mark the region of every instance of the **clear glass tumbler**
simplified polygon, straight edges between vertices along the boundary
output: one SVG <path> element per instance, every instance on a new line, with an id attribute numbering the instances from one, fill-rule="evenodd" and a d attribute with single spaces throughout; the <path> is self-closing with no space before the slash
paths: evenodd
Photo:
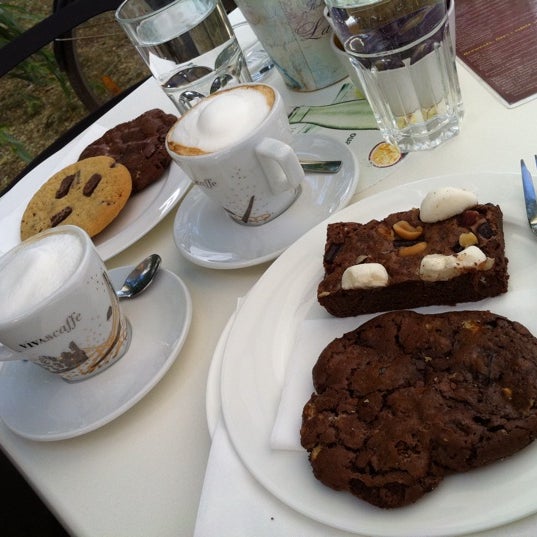
<path id="1" fill-rule="evenodd" d="M 449 18 L 444 0 L 415 0 L 411 1 L 391 0 L 367 1 L 327 0 L 335 30 L 351 59 L 384 138 L 404 152 L 432 149 L 459 133 L 463 112 L 463 108 L 455 61 L 455 53 L 450 32 Z"/>

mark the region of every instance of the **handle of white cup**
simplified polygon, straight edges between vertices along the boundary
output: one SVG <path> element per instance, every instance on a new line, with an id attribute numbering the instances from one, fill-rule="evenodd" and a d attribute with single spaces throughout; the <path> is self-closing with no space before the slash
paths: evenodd
<path id="1" fill-rule="evenodd" d="M 298 187 L 304 179 L 305 175 L 299 161 L 298 157 L 292 148 L 282 141 L 270 138 L 265 138 L 256 146 L 255 151 L 273 194 L 278 194 Z"/>
<path id="2" fill-rule="evenodd" d="M 4 345 L 0 344 L 0 362 L 7 361 L 12 361 L 24 359 L 21 355 L 17 353 L 12 351 L 6 347 Z"/>

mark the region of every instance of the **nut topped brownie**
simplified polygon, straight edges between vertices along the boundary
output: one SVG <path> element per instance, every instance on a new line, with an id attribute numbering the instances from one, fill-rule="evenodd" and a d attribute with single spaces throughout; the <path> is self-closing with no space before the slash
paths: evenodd
<path id="1" fill-rule="evenodd" d="M 432 193 L 425 198 L 422 207 L 392 214 L 381 220 L 373 220 L 367 223 L 340 222 L 328 225 L 323 263 L 325 274 L 317 289 L 318 302 L 332 315 L 342 317 L 398 309 L 405 309 L 433 305 L 451 305 L 462 302 L 476 301 L 507 292 L 508 277 L 503 228 L 503 215 L 499 206 L 491 204 L 479 204 L 470 192 L 447 188 Z"/>
<path id="2" fill-rule="evenodd" d="M 302 445 L 309 453 L 309 458 L 315 477 L 334 490 L 344 490 L 378 507 L 393 508 L 411 504 L 436 487 L 445 476 L 479 467 L 510 456 L 533 441 L 537 435 L 537 339 L 521 324 L 487 311 L 454 311 L 426 316 L 410 311 L 394 311 L 377 316 L 356 329 L 332 341 L 322 352 L 313 370 L 314 393 L 304 407 L 300 434 Z"/>

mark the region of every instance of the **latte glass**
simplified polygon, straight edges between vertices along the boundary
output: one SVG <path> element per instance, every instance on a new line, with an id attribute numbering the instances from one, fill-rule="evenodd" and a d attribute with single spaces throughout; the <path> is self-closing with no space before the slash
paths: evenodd
<path id="1" fill-rule="evenodd" d="M 67 381 L 80 381 L 91 377 L 109 367 L 126 353 L 130 340 L 130 325 L 121 310 L 118 299 L 109 279 L 105 266 L 87 233 L 77 226 L 63 225 L 33 236 L 0 257 L 0 302 L 3 306 L 0 315 L 0 360 L 29 360 Z"/>

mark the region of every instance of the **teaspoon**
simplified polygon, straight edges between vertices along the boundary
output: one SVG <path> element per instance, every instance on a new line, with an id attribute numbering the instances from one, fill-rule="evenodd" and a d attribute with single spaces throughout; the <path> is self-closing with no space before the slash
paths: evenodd
<path id="1" fill-rule="evenodd" d="M 305 172 L 314 173 L 328 173 L 333 174 L 338 172 L 341 168 L 342 162 L 338 160 L 330 161 L 312 160 L 300 159 L 300 163 L 302 167 Z"/>
<path id="2" fill-rule="evenodd" d="M 122 287 L 115 292 L 119 299 L 127 298 L 133 298 L 146 289 L 152 281 L 159 267 L 162 258 L 157 254 L 152 254 L 141 262 L 128 274 Z"/>

